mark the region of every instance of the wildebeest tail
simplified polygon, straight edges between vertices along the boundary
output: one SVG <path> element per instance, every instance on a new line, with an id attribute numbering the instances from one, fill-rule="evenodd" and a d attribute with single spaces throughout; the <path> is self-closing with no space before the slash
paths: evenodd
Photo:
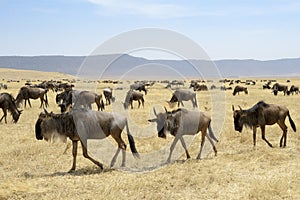
<path id="1" fill-rule="evenodd" d="M 289 113 L 288 111 L 288 115 L 289 121 L 293 130 L 294 130 L 295 133 L 296 131 L 296 126 Z"/>
<path id="2" fill-rule="evenodd" d="M 129 142 L 130 146 L 130 148 L 134 157 L 136 158 L 140 158 L 139 154 L 135 146 L 135 142 L 133 137 L 130 133 L 127 120 L 126 121 L 126 129 Z"/>
<path id="3" fill-rule="evenodd" d="M 198 107 L 197 103 L 196 92 L 194 95 L 194 107 Z"/>
<path id="4" fill-rule="evenodd" d="M 218 140 L 215 136 L 211 127 L 211 125 L 209 125 L 208 130 L 209 130 L 209 134 L 210 138 L 214 140 L 216 142 L 218 142 Z"/>
<path id="5" fill-rule="evenodd" d="M 40 119 L 38 119 L 35 125 L 35 129 L 36 137 L 37 140 L 42 140 L 43 138 L 41 131 L 41 125 L 40 127 L 42 120 Z"/>

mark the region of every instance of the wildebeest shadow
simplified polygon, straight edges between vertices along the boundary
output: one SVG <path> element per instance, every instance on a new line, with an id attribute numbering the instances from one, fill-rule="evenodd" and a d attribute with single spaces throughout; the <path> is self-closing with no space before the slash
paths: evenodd
<path id="1" fill-rule="evenodd" d="M 114 171 L 116 171 L 115 169 L 107 168 L 102 169 L 98 168 L 88 167 L 83 167 L 85 168 L 81 168 L 74 171 L 68 172 L 70 171 L 60 172 L 56 172 L 49 174 L 45 174 L 44 177 L 50 177 L 67 176 L 81 176 L 90 175 L 106 173 Z"/>

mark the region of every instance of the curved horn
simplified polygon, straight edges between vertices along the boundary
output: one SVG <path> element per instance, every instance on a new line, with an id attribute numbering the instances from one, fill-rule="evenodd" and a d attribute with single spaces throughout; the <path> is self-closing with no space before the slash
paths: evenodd
<path id="1" fill-rule="evenodd" d="M 165 106 L 164 105 L 165 112 L 168 113 L 168 112 Z"/>
<path id="2" fill-rule="evenodd" d="M 232 105 L 232 110 L 235 111 L 234 105 Z"/>
<path id="3" fill-rule="evenodd" d="M 49 113 L 43 105 L 43 109 L 46 115 L 49 115 Z"/>
<path id="4" fill-rule="evenodd" d="M 156 117 L 157 117 L 157 113 L 156 112 L 155 107 L 153 107 L 153 110 Z"/>
<path id="5" fill-rule="evenodd" d="M 238 107 L 241 109 L 239 110 L 244 110 L 241 108 L 242 107 L 238 105 Z"/>

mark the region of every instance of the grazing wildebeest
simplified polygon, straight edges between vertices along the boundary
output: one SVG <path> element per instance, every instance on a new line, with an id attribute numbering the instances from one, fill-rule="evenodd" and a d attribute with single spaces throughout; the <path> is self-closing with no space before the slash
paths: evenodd
<path id="1" fill-rule="evenodd" d="M 139 92 L 144 91 L 146 96 L 147 94 L 147 90 L 145 86 L 145 84 L 137 83 L 133 83 L 135 84 L 130 85 L 130 89 L 133 90 L 138 90 Z"/>
<path id="2" fill-rule="evenodd" d="M 129 104 L 131 107 L 132 110 L 133 108 L 133 101 L 138 101 L 138 108 L 140 108 L 141 103 L 144 108 L 144 98 L 142 93 L 131 90 L 130 89 L 127 93 L 127 94 L 125 98 L 125 102 L 123 103 L 124 109 L 128 109 Z"/>
<path id="3" fill-rule="evenodd" d="M 188 90 L 180 89 L 176 89 L 178 90 L 175 90 L 172 96 L 170 101 L 167 103 L 173 103 L 178 102 L 178 108 L 181 102 L 182 107 L 183 105 L 184 107 L 183 101 L 187 101 L 191 100 L 192 103 L 194 108 L 198 106 L 197 105 L 196 93 L 192 92 Z"/>
<path id="4" fill-rule="evenodd" d="M 59 105 L 62 113 L 66 111 L 69 106 L 78 107 L 82 106 L 90 109 L 92 108 L 91 104 L 96 103 L 98 111 L 99 109 L 104 110 L 105 108 L 104 103 L 102 98 L 102 94 L 99 94 L 89 91 L 72 90 L 68 89 L 70 90 L 65 90 L 65 91 L 61 93 L 56 95 L 56 101 Z M 59 104 L 59 103 L 62 99 L 62 103 Z"/>
<path id="5" fill-rule="evenodd" d="M 233 111 L 234 122 L 234 126 L 236 131 L 242 132 L 243 126 L 245 126 L 253 129 L 253 139 L 254 147 L 256 144 L 256 131 L 257 127 L 261 127 L 262 139 L 272 148 L 272 144 L 265 138 L 265 125 L 272 125 L 276 123 L 279 125 L 283 132 L 283 134 L 280 140 L 280 147 L 286 147 L 287 131 L 287 127 L 285 124 L 285 119 L 287 115 L 293 130 L 296 131 L 296 127 L 291 117 L 288 109 L 284 106 L 277 105 L 273 104 L 268 104 L 263 101 L 260 101 L 251 108 L 247 110 L 243 110 L 240 106 L 240 110 L 235 110 L 233 105 L 232 107 Z"/>
<path id="6" fill-rule="evenodd" d="M 110 87 L 108 88 L 103 89 L 103 93 L 106 100 L 106 105 L 110 105 L 111 103 L 115 101 L 115 97 L 112 96 L 112 90 Z"/>
<path id="7" fill-rule="evenodd" d="M 289 96 L 290 94 L 294 95 L 294 93 L 297 94 L 299 93 L 299 87 L 294 85 L 293 84 L 290 88 L 290 89 L 287 93 Z"/>
<path id="8" fill-rule="evenodd" d="M 236 86 L 234 89 L 233 93 L 234 97 L 237 93 L 239 96 L 239 92 L 245 92 L 243 93 L 248 94 L 248 90 L 247 87 L 240 86 Z"/>
<path id="9" fill-rule="evenodd" d="M 154 113 L 156 117 L 155 119 L 149 119 L 148 122 L 156 122 L 157 124 L 158 137 L 166 138 L 166 131 L 168 131 L 175 137 L 172 144 L 171 143 L 170 151 L 167 162 L 170 162 L 171 156 L 177 142 L 180 141 L 186 153 L 187 159 L 191 158 L 190 157 L 187 147 L 184 140 L 183 135 L 195 135 L 201 131 L 201 142 L 200 151 L 196 159 L 201 159 L 201 154 L 205 140 L 205 136 L 211 144 L 216 155 L 217 155 L 217 151 L 215 146 L 212 140 L 218 142 L 218 141 L 213 132 L 211 126 L 211 118 L 206 114 L 200 111 L 196 110 L 190 111 L 186 109 L 180 108 L 172 112 L 168 112 L 165 107 L 165 113 L 156 113 L 155 108 Z M 208 128 L 209 135 L 207 135 L 207 130 Z"/>
<path id="10" fill-rule="evenodd" d="M 19 108 L 21 102 L 24 100 L 25 100 L 25 109 L 26 107 L 26 102 L 27 100 L 30 107 L 31 107 L 30 99 L 36 99 L 40 98 L 41 103 L 40 105 L 40 109 L 44 104 L 47 108 L 48 104 L 48 100 L 47 95 L 48 89 L 38 88 L 36 88 L 28 86 L 25 86 L 21 87 L 18 94 L 16 98 L 16 104 Z"/>
<path id="11" fill-rule="evenodd" d="M 284 95 L 286 95 L 288 91 L 288 86 L 277 83 L 275 83 L 272 88 L 273 92 L 275 96 L 277 95 L 279 91 L 283 91 Z"/>
<path id="12" fill-rule="evenodd" d="M 0 122 L 4 119 L 6 124 L 7 122 L 7 109 L 11 114 L 15 123 L 17 123 L 22 112 L 22 110 L 18 110 L 16 105 L 14 97 L 10 94 L 6 93 L 1 93 L 0 96 L 0 108 L 2 108 L 4 114 L 0 120 Z"/>
<path id="13" fill-rule="evenodd" d="M 189 88 L 193 88 L 194 91 L 208 91 L 208 87 L 204 84 L 197 84 L 199 83 L 194 81 L 192 82 L 191 83 Z"/>
<path id="14" fill-rule="evenodd" d="M 35 125 L 35 131 L 37 140 L 45 139 L 47 141 L 59 139 L 65 142 L 68 137 L 72 141 L 73 147 L 72 153 L 73 155 L 73 163 L 70 172 L 74 171 L 76 167 L 77 145 L 79 140 L 83 150 L 83 156 L 91 161 L 102 169 L 103 169 L 103 164 L 95 160 L 88 155 L 87 148 L 87 139 L 103 139 L 111 135 L 118 144 L 118 148 L 111 162 L 110 167 L 113 167 L 115 163 L 120 150 L 122 150 L 122 162 L 121 166 L 125 166 L 126 158 L 126 145 L 122 139 L 121 134 L 125 126 L 131 150 L 135 158 L 140 158 L 135 145 L 134 139 L 130 133 L 126 117 L 122 116 L 117 113 L 110 113 L 99 111 L 88 110 L 84 108 L 80 108 L 78 109 L 73 109 L 71 112 L 59 114 L 49 113 L 45 110 L 39 116 Z"/>

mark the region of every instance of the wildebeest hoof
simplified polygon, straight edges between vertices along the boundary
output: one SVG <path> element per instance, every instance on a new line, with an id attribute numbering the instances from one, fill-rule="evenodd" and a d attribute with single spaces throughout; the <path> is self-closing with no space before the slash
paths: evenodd
<path id="1" fill-rule="evenodd" d="M 71 169 L 67 172 L 70 173 L 74 173 L 75 171 L 75 169 Z"/>

